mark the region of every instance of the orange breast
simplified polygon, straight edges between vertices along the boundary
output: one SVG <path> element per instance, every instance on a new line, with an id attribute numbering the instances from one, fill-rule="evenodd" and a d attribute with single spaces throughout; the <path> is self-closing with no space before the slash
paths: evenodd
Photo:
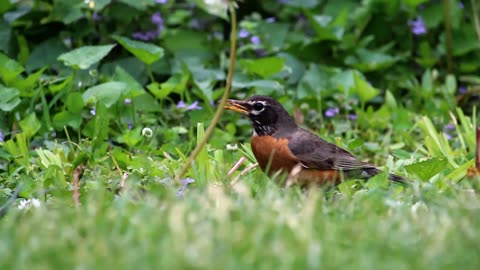
<path id="1" fill-rule="evenodd" d="M 299 163 L 298 159 L 292 154 L 288 147 L 288 140 L 284 138 L 277 138 L 270 136 L 252 136 L 251 143 L 252 151 L 262 170 L 269 175 L 275 174 L 279 171 L 289 174 L 294 167 Z M 298 182 L 303 185 L 313 184 L 313 183 L 322 185 L 327 183 L 338 184 L 341 179 L 341 173 L 335 170 L 326 170 L 308 169 L 302 168 L 298 174 L 295 177 Z"/>

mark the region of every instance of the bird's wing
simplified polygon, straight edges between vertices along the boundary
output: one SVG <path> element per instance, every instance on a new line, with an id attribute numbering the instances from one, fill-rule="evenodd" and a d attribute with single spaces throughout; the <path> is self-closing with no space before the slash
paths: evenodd
<path id="1" fill-rule="evenodd" d="M 333 169 L 346 171 L 370 168 L 375 168 L 374 166 L 359 160 L 347 151 L 333 144 L 328 142 L 313 134 L 303 129 L 299 128 L 290 139 L 288 146 L 293 155 L 297 158 L 302 166 L 306 168 L 329 170 Z"/>

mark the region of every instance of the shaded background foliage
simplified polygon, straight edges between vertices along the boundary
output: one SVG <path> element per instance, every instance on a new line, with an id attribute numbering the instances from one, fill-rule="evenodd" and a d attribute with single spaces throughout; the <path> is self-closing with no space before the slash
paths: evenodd
<path id="1" fill-rule="evenodd" d="M 3 15 L 0 27 L 0 91 L 3 98 L 0 102 L 0 130 L 3 141 L 10 141 L 2 151 L 2 174 L 6 176 L 17 170 L 36 171 L 29 162 L 28 148 L 43 147 L 54 149 L 55 143 L 70 142 L 64 162 L 71 164 L 68 174 L 78 165 L 101 158 L 114 149 L 121 169 L 129 167 L 128 153 L 141 152 L 157 155 L 167 152 L 179 157 L 192 148 L 196 123 L 208 124 L 215 109 L 215 102 L 223 92 L 227 66 L 229 25 L 226 12 L 222 18 L 207 13 L 213 9 L 201 1 L 134 0 L 38 1 L 1 2 L 0 11 Z M 412 124 L 420 121 L 422 115 L 428 115 L 436 127 L 450 139 L 456 132 L 449 112 L 455 112 L 458 104 L 469 115 L 478 100 L 480 30 L 475 28 L 478 13 L 471 4 L 476 2 L 411 0 L 372 0 L 366 1 L 344 0 L 286 0 L 246 1 L 238 2 L 240 21 L 238 59 L 232 95 L 241 98 L 254 94 L 271 95 L 278 99 L 307 126 L 330 139 L 345 135 L 347 142 L 336 142 L 347 145 L 355 152 L 367 151 L 373 160 L 384 159 L 388 153 L 377 151 L 394 142 L 402 142 L 388 151 L 399 157 L 422 157 L 430 154 L 417 152 L 420 147 L 414 134 L 421 134 L 421 127 Z M 247 120 L 226 114 L 211 143 L 212 147 L 221 148 L 236 137 L 247 138 L 250 131 Z M 25 134 L 23 152 L 20 143 L 16 147 L 12 140 L 20 130 Z M 144 127 L 150 128 L 152 137 L 145 141 Z M 452 141 L 453 146 L 466 148 L 461 139 Z M 460 163 L 473 156 L 469 150 Z M 71 143 L 81 143 L 82 147 L 74 150 Z M 172 174 L 172 170 L 165 170 L 164 177 Z M 25 157 L 19 162 L 18 155 Z"/>

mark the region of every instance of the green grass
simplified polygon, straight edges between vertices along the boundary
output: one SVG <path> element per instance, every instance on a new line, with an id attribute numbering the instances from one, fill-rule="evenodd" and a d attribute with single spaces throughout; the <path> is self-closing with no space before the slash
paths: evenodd
<path id="1" fill-rule="evenodd" d="M 0 224 L 0 269 L 319 269 L 323 268 L 338 269 L 476 269 L 480 263 L 479 251 L 480 203 L 477 196 L 458 186 L 441 193 L 430 184 L 405 188 L 397 185 L 377 186 L 357 192 L 351 198 L 333 190 L 312 189 L 305 193 L 297 189 L 281 189 L 270 181 L 251 189 L 250 184 L 265 178 L 253 173 L 232 190 L 226 190 L 220 185 L 211 184 L 202 189 L 189 188 L 182 198 L 176 198 L 174 189 L 162 187 L 140 194 L 130 187 L 124 190 L 116 200 L 101 188 L 91 191 L 79 208 L 67 207 L 54 200 L 39 208 L 24 211 L 13 208 Z"/>

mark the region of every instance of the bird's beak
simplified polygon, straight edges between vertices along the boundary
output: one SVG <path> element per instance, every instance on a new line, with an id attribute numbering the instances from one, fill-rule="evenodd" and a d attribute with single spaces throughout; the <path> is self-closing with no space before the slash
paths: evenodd
<path id="1" fill-rule="evenodd" d="M 241 113 L 245 115 L 249 115 L 249 111 L 245 105 L 246 105 L 246 102 L 239 100 L 234 100 L 228 99 L 230 100 L 227 100 L 226 104 L 224 107 L 225 109 Z"/>

